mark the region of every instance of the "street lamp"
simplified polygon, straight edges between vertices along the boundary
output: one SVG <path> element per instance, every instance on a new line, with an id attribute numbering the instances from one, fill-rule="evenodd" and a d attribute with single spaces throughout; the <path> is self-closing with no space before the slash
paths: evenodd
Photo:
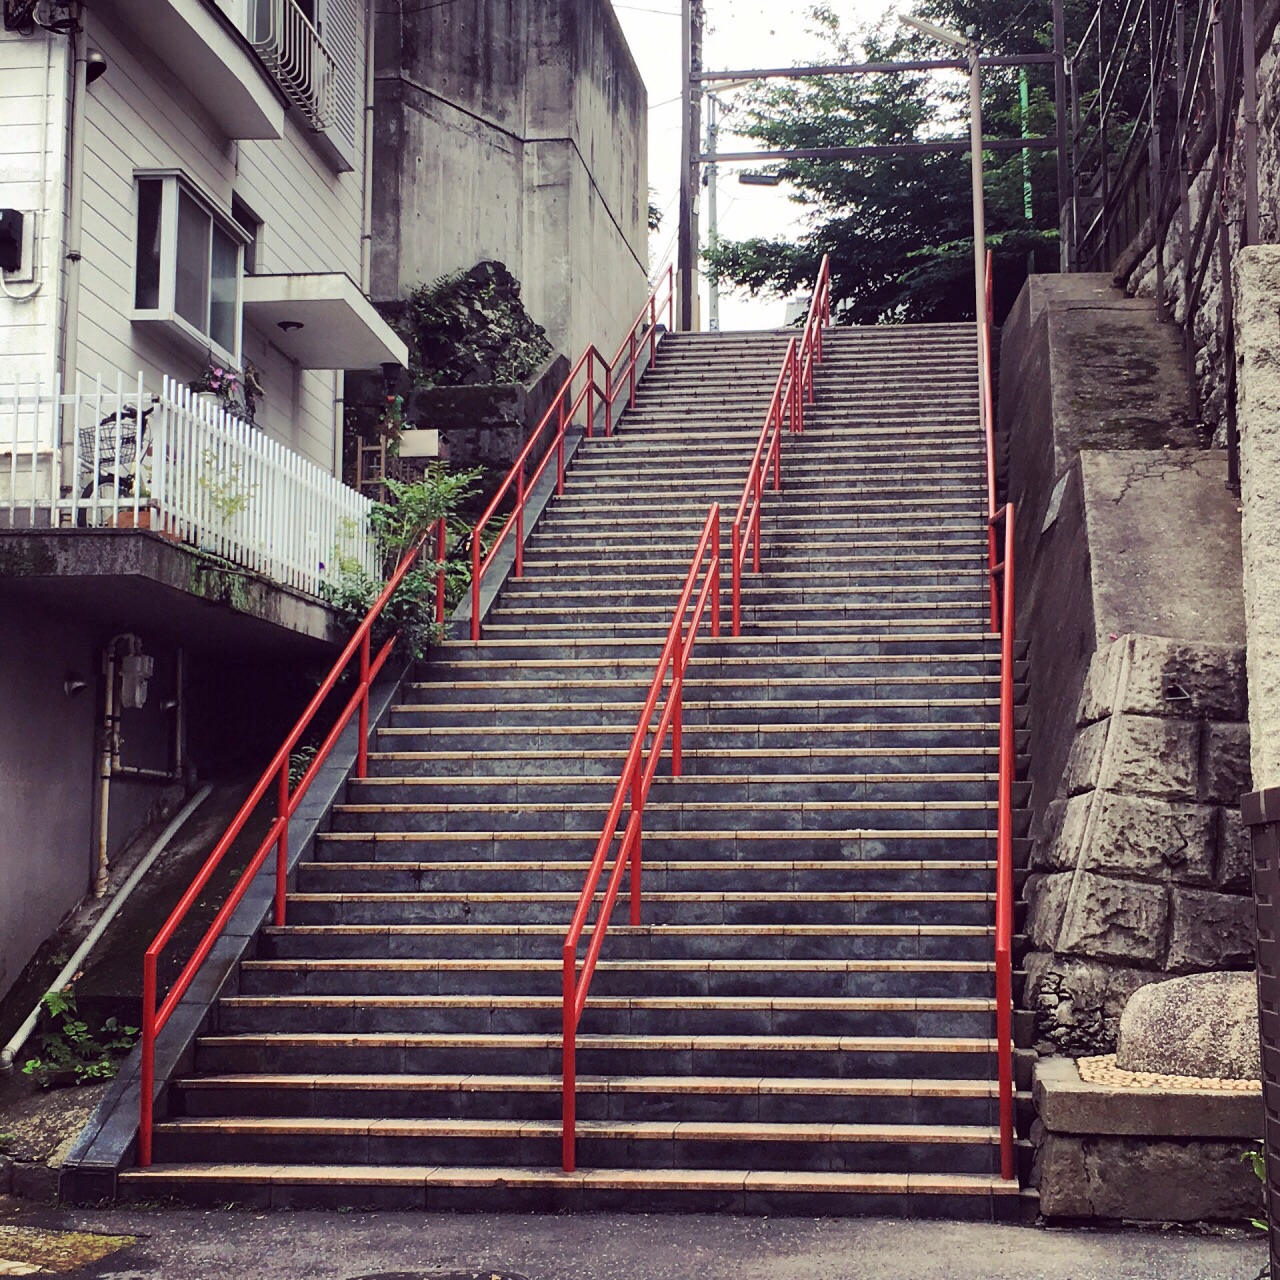
<path id="1" fill-rule="evenodd" d="M 974 27 L 964 37 L 920 18 L 901 15 L 898 21 L 933 39 L 962 51 L 966 55 L 969 66 L 972 197 L 974 232 L 975 319 L 976 324 L 980 388 L 985 383 L 986 359 L 982 333 L 986 300 L 985 276 L 986 272 L 985 218 L 983 182 L 981 96 L 979 53 Z"/>

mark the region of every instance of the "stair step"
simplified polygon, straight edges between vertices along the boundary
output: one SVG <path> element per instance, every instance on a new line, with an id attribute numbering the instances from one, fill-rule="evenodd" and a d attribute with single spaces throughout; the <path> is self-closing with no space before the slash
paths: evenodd
<path id="1" fill-rule="evenodd" d="M 1018 1185 L 992 1175 L 802 1172 L 797 1171 L 592 1169 L 568 1174 L 544 1167 L 395 1166 L 215 1163 L 161 1164 L 121 1174 L 122 1195 L 146 1202 L 173 1196 L 214 1206 L 231 1202 L 257 1208 L 344 1207 L 429 1210 L 657 1212 L 712 1211 L 776 1216 L 821 1214 L 826 1216 L 882 1214 L 1016 1220 L 1020 1213 Z"/>

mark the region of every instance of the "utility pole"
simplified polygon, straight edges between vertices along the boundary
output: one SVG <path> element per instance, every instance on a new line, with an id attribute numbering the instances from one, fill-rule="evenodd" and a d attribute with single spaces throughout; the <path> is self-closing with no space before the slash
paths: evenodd
<path id="1" fill-rule="evenodd" d="M 714 158 L 718 149 L 719 100 L 715 94 L 707 94 L 707 133 L 706 152 L 709 157 L 704 173 L 707 190 L 708 236 L 709 249 L 714 251 L 718 244 L 718 167 Z M 719 331 L 719 276 L 713 273 L 708 280 L 709 303 L 708 310 L 708 329 L 713 332 Z"/>
<path id="2" fill-rule="evenodd" d="M 695 329 L 699 239 L 697 204 L 699 189 L 701 126 L 701 83 L 696 77 L 701 73 L 703 14 L 703 0 L 682 0 L 682 99 L 681 162 L 677 269 L 679 302 L 678 328 L 685 331 Z"/>

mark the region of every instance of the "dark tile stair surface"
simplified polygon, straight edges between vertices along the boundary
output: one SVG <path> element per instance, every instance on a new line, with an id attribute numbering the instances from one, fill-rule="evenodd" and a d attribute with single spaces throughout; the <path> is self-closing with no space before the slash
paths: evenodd
<path id="1" fill-rule="evenodd" d="M 999 1179 L 992 956 L 999 645 L 988 631 L 984 467 L 971 326 L 904 326 L 830 332 L 804 434 L 784 440 L 784 489 L 763 504 L 764 573 L 745 578 L 742 637 L 700 638 L 685 688 L 685 776 L 657 778 L 645 813 L 645 924 L 633 929 L 618 905 L 580 1030 L 578 1172 L 559 1171 L 561 945 L 709 502 L 722 503 L 728 621 L 728 529 L 788 339 L 786 334 L 667 335 L 615 437 L 587 442 L 526 547 L 525 576 L 502 589 L 479 644 L 447 642 L 418 670 L 373 746 L 368 780 L 352 781 L 313 862 L 301 865 L 285 928 L 268 928 L 215 1017 L 155 1134 L 156 1165 L 122 1176 L 126 1195 L 204 1202 L 508 1209 L 634 1209 L 1016 1217 L 1019 1188 Z"/>

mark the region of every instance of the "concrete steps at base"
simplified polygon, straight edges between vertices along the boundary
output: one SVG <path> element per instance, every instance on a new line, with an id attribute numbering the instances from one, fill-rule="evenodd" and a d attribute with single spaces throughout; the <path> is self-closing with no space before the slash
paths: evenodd
<path id="1" fill-rule="evenodd" d="M 1020 1221 L 1025 1213 L 1017 1182 L 1007 1183 L 993 1175 L 786 1172 L 782 1171 L 593 1169 L 567 1174 L 545 1167 L 369 1166 L 219 1164 L 199 1163 L 126 1171 L 121 1177 L 121 1197 L 145 1202 L 177 1198 L 186 1203 L 264 1208 L 340 1207 L 440 1211 L 471 1210 L 539 1212 L 718 1212 L 773 1216 L 871 1216 L 956 1218 L 983 1221 Z"/>

